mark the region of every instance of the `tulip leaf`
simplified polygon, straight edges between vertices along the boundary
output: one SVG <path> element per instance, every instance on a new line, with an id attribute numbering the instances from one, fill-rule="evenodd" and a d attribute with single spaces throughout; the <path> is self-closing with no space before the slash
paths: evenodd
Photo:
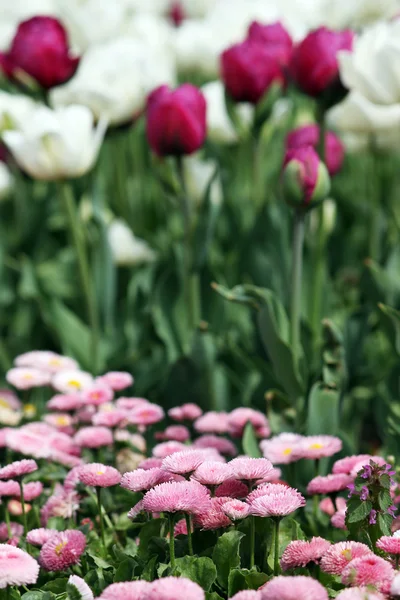
<path id="1" fill-rule="evenodd" d="M 379 304 L 380 310 L 388 317 L 389 317 L 394 327 L 395 341 L 395 347 L 398 354 L 400 354 L 400 312 L 393 308 L 389 306 L 383 304 Z"/>
<path id="2" fill-rule="evenodd" d="M 340 391 L 326 387 L 320 382 L 316 382 L 313 386 L 310 392 L 308 400 L 307 423 L 307 431 L 308 435 L 326 434 L 335 435 L 339 429 L 339 413 Z"/>
<path id="3" fill-rule="evenodd" d="M 252 424 L 249 421 L 245 426 L 242 440 L 243 450 L 245 454 L 249 456 L 254 458 L 258 458 L 262 456 L 259 447 L 258 441 Z"/>

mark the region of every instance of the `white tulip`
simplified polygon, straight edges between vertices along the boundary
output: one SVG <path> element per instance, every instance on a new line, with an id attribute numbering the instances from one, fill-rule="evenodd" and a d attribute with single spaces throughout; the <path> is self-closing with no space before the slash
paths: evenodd
<path id="1" fill-rule="evenodd" d="M 1 15 L 0 32 L 0 49 L 4 51 L 8 49 L 14 36 L 19 23 L 30 18 L 38 15 L 57 16 L 57 8 L 54 0 L 0 0 L 0 11 Z"/>
<path id="2" fill-rule="evenodd" d="M 207 15 L 216 4 L 218 0 L 180 0 L 185 16 L 192 18 L 199 18 L 206 17 Z"/>
<path id="3" fill-rule="evenodd" d="M 124 25 L 124 35 L 131 38 L 137 44 L 142 43 L 146 49 L 153 47 L 162 53 L 163 51 L 173 56 L 174 50 L 174 38 L 176 30 L 166 19 L 148 12 L 135 14 L 129 19 L 127 19 Z"/>
<path id="4" fill-rule="evenodd" d="M 13 182 L 13 178 L 9 169 L 5 163 L 0 162 L 0 201 L 6 198 L 9 194 L 12 187 Z"/>
<path id="5" fill-rule="evenodd" d="M 148 1 L 138 0 L 124 0 L 127 8 L 129 12 L 140 13 L 144 13 L 158 15 L 165 15 L 168 11 L 171 5 L 171 0 L 152 0 Z"/>
<path id="6" fill-rule="evenodd" d="M 359 29 L 379 21 L 394 17 L 399 10 L 400 6 L 398 0 L 323 0 L 320 7 L 320 23 L 336 29 L 341 29 L 349 27 Z"/>
<path id="7" fill-rule="evenodd" d="M 122 266 L 131 266 L 152 262 L 156 259 L 156 254 L 144 240 L 135 237 L 133 233 L 126 223 L 121 219 L 115 219 L 110 225 L 108 229 L 108 239 L 115 264 Z"/>
<path id="8" fill-rule="evenodd" d="M 229 117 L 226 109 L 223 84 L 219 81 L 213 81 L 202 86 L 202 91 L 206 99 L 207 105 L 207 135 L 209 140 L 219 143 L 232 143 L 238 140 L 238 135 Z M 238 115 L 242 122 L 244 127 L 249 126 L 252 120 L 254 110 L 252 106 L 244 103 L 237 105 L 237 109 Z"/>
<path id="9" fill-rule="evenodd" d="M 185 175 L 189 198 L 199 205 L 203 201 L 209 184 L 215 173 L 216 166 L 214 162 L 210 160 L 203 160 L 195 154 L 191 156 L 185 157 L 184 161 Z M 211 184 L 210 193 L 210 202 L 216 205 L 222 203 L 223 197 L 223 192 L 220 178 L 216 177 Z"/>
<path id="10" fill-rule="evenodd" d="M 24 122 L 28 121 L 40 105 L 27 96 L 23 95 L 11 94 L 6 92 L 0 91 L 0 133 L 8 129 L 15 129 L 20 127 Z"/>
<path id="11" fill-rule="evenodd" d="M 93 126 L 93 116 L 89 109 L 83 106 L 72 106 L 54 111 L 44 106 L 37 109 L 21 126 L 20 130 L 6 131 L 3 135 L 3 140 L 12 153 L 19 166 L 33 178 L 44 180 L 58 180 L 81 176 L 90 170 L 95 163 L 106 129 L 106 124 L 102 119 L 95 130 Z"/>
<path id="12" fill-rule="evenodd" d="M 147 95 L 156 87 L 164 83 L 175 84 L 175 73 L 174 62 L 171 56 L 166 52 L 151 46 L 146 45 L 143 41 L 137 41 L 127 38 L 120 38 L 90 48 L 84 56 L 74 77 L 67 83 L 52 90 L 50 97 L 53 106 L 61 106 L 78 103 L 87 106 L 93 113 L 97 119 L 104 117 L 112 124 L 116 125 L 128 122 L 139 112 L 144 108 Z"/>

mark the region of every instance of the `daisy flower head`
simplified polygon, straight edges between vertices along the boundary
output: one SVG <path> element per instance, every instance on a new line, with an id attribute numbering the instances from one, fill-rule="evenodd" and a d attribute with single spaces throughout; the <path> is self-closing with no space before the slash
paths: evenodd
<path id="1" fill-rule="evenodd" d="M 179 422 L 185 421 L 193 421 L 197 419 L 201 416 L 203 412 L 201 408 L 197 405 L 193 403 L 186 403 L 178 407 L 171 408 L 168 412 L 168 416 L 172 419 Z"/>
<path id="2" fill-rule="evenodd" d="M 31 389 L 32 388 L 46 386 L 50 384 L 50 377 L 49 373 L 35 368 L 16 367 L 9 370 L 6 374 L 6 381 L 18 389 L 23 390 Z"/>
<path id="3" fill-rule="evenodd" d="M 353 587 L 341 591 L 336 597 L 336 600 L 385 600 L 386 596 L 384 596 L 380 593 L 369 587 Z"/>
<path id="4" fill-rule="evenodd" d="M 116 400 L 116 404 L 117 408 L 125 410 L 131 410 L 135 408 L 151 404 L 148 400 L 144 398 L 134 397 L 121 397 Z"/>
<path id="5" fill-rule="evenodd" d="M 281 559 L 281 566 L 283 571 L 300 567 L 306 567 L 310 562 L 318 563 L 330 546 L 330 542 L 320 537 L 314 537 L 309 541 L 296 540 L 289 543 L 284 552 Z"/>
<path id="6" fill-rule="evenodd" d="M 64 431 L 67 435 L 74 432 L 73 426 L 75 421 L 71 415 L 67 413 L 57 412 L 59 413 L 49 413 L 44 416 L 44 421 L 48 424 L 52 426 L 61 431 Z"/>
<path id="7" fill-rule="evenodd" d="M 28 532 L 26 538 L 27 543 L 39 547 L 43 546 L 46 542 L 50 540 L 50 538 L 59 533 L 58 530 L 53 529 L 41 528 L 36 528 L 38 529 L 33 529 Z"/>
<path id="8" fill-rule="evenodd" d="M 193 479 L 206 486 L 216 486 L 231 478 L 233 474 L 230 465 L 216 461 L 206 460 L 196 468 L 192 476 Z"/>
<path id="9" fill-rule="evenodd" d="M 7 409 L 15 410 L 19 410 L 22 406 L 21 402 L 13 391 L 6 389 L 0 389 L 0 408 Z"/>
<path id="10" fill-rule="evenodd" d="M 152 425 L 159 422 L 163 420 L 165 416 L 164 410 L 159 405 L 148 402 L 148 403 L 138 407 L 134 408 L 127 413 L 127 418 L 128 422 L 134 425 L 141 426 L 147 426 Z"/>
<path id="11" fill-rule="evenodd" d="M 230 412 L 228 416 L 228 422 L 230 433 L 233 437 L 241 437 L 247 423 L 251 423 L 256 433 L 261 430 L 266 438 L 270 433 L 270 429 L 267 417 L 260 411 L 245 407 L 239 407 Z"/>
<path id="12" fill-rule="evenodd" d="M 155 445 L 152 451 L 153 457 L 159 459 L 163 459 L 175 453 L 182 452 L 188 452 L 188 446 L 180 442 L 176 441 L 166 441 L 168 442 L 163 442 Z"/>
<path id="13" fill-rule="evenodd" d="M 301 444 L 296 450 L 297 456 L 301 458 L 317 460 L 325 457 L 329 457 L 340 451 L 342 448 L 342 441 L 338 437 L 326 435 L 316 435 L 314 436 L 309 436 L 303 437 Z"/>
<path id="14" fill-rule="evenodd" d="M 105 588 L 97 600 L 148 600 L 148 593 L 151 587 L 151 583 L 142 580 L 136 581 L 114 583 Z"/>
<path id="15" fill-rule="evenodd" d="M 89 426 L 81 429 L 75 434 L 74 438 L 74 442 L 83 448 L 97 448 L 112 445 L 113 441 L 113 436 L 111 430 L 105 427 L 97 426 Z"/>
<path id="16" fill-rule="evenodd" d="M 382 466 L 386 465 L 386 461 L 383 457 L 377 456 L 372 456 L 368 462 L 367 463 L 363 460 L 358 462 L 359 463 L 355 463 L 352 469 L 350 474 L 353 478 L 357 477 L 357 476 L 361 470 L 366 469 L 368 473 L 370 466 L 370 462 L 372 462 L 378 465 Z"/>
<path id="17" fill-rule="evenodd" d="M 91 385 L 86 387 L 82 390 L 81 395 L 84 405 L 98 406 L 112 401 L 114 394 L 113 390 L 104 383 L 93 382 Z"/>
<path id="18" fill-rule="evenodd" d="M 115 409 L 110 411 L 100 411 L 93 415 L 92 420 L 92 424 L 96 426 L 104 426 L 109 428 L 113 428 L 118 426 L 126 417 L 126 411 L 119 409 Z"/>
<path id="19" fill-rule="evenodd" d="M 305 576 L 279 576 L 273 578 L 268 582 L 259 590 L 261 594 L 261 600 L 328 600 L 328 594 L 325 588 L 317 581 L 311 577 Z"/>
<path id="20" fill-rule="evenodd" d="M 68 411 L 72 411 L 76 410 L 81 407 L 83 402 L 81 397 L 79 393 L 73 393 L 69 394 L 56 394 L 47 402 L 46 407 L 49 410 L 59 411 L 61 412 Z"/>
<path id="21" fill-rule="evenodd" d="M 319 509 L 324 513 L 330 516 L 332 516 L 336 511 L 336 509 L 331 499 L 332 498 L 327 497 L 322 499 L 319 503 Z"/>
<path id="22" fill-rule="evenodd" d="M 23 489 L 24 499 L 29 502 L 37 498 L 42 494 L 43 490 L 43 484 L 39 481 L 33 481 L 35 482 L 30 482 L 26 484 L 23 484 Z"/>
<path id="23" fill-rule="evenodd" d="M 10 528 L 11 538 L 15 538 L 19 540 L 19 539 L 23 534 L 24 530 L 23 526 L 19 523 L 14 522 L 10 522 Z M 10 540 L 9 535 L 7 523 L 3 522 L 4 523 L 0 523 L 0 542 L 6 542 Z"/>
<path id="24" fill-rule="evenodd" d="M 321 560 L 320 566 L 322 571 L 334 575 L 340 575 L 349 562 L 359 557 L 371 554 L 371 550 L 363 543 L 351 541 L 344 541 L 332 545 L 327 550 Z"/>
<path id="25" fill-rule="evenodd" d="M 173 577 L 171 576 L 153 581 L 146 597 L 147 600 L 205 600 L 205 593 L 201 587 L 196 583 L 188 579 L 181 577 Z"/>
<path id="26" fill-rule="evenodd" d="M 94 600 L 93 592 L 85 581 L 80 577 L 76 575 L 70 575 L 67 583 L 67 587 L 68 597 L 73 598 L 80 600 Z"/>
<path id="27" fill-rule="evenodd" d="M 390 595 L 396 597 L 400 596 L 400 573 L 398 573 L 393 579 L 391 584 Z"/>
<path id="28" fill-rule="evenodd" d="M 341 574 L 341 580 L 344 585 L 356 586 L 373 585 L 380 591 L 385 593 L 389 591 L 392 579 L 394 578 L 395 572 L 390 563 L 382 558 L 371 553 L 351 560 L 343 570 Z"/>
<path id="29" fill-rule="evenodd" d="M 262 439 L 259 444 L 259 446 L 264 457 L 268 459 L 274 464 L 289 464 L 298 461 L 301 457 L 300 453 L 301 443 L 304 438 L 304 436 L 297 434 L 284 432 L 269 439 Z"/>
<path id="30" fill-rule="evenodd" d="M 96 380 L 104 383 L 114 391 L 120 391 L 125 389 L 133 385 L 134 379 L 130 373 L 124 372 L 113 371 L 107 373 Z"/>
<path id="31" fill-rule="evenodd" d="M 318 476 L 312 479 L 309 483 L 307 487 L 307 492 L 309 495 L 318 494 L 329 494 L 338 492 L 347 489 L 348 485 L 352 483 L 353 479 L 350 475 L 344 474 L 332 474 L 325 476 Z"/>
<path id="32" fill-rule="evenodd" d="M 140 513 L 144 512 L 143 504 L 143 500 L 141 500 L 135 504 L 130 510 L 127 514 L 128 519 L 134 520 Z"/>
<path id="33" fill-rule="evenodd" d="M 215 497 L 210 499 L 210 504 L 205 512 L 196 514 L 194 520 L 196 525 L 200 527 L 203 530 L 215 530 L 228 527 L 232 525 L 232 522 L 223 510 L 222 507 L 232 499 L 228 497 Z"/>
<path id="34" fill-rule="evenodd" d="M 22 477 L 35 471 L 39 468 L 35 460 L 29 459 L 24 459 L 22 460 L 13 462 L 2 468 L 0 468 L 0 479 L 2 480 Z"/>
<path id="35" fill-rule="evenodd" d="M 228 479 L 225 481 L 215 489 L 215 496 L 220 497 L 224 496 L 233 499 L 241 499 L 245 498 L 248 494 L 248 486 L 240 480 L 234 479 Z"/>
<path id="36" fill-rule="evenodd" d="M 45 527 L 50 517 L 60 517 L 64 519 L 71 518 L 79 508 L 80 498 L 78 494 L 75 491 L 66 489 L 61 486 L 56 487 L 55 492 L 48 499 L 41 509 L 41 525 Z"/>
<path id="37" fill-rule="evenodd" d="M 233 521 L 240 520 L 246 518 L 250 513 L 250 508 L 248 504 L 236 499 L 232 499 L 222 505 L 222 511 Z"/>
<path id="38" fill-rule="evenodd" d="M 177 482 L 173 481 L 159 484 L 147 492 L 143 498 L 143 507 L 145 511 L 153 513 L 156 512 L 164 512 L 169 513 L 182 512 L 190 514 L 201 513 L 208 510 L 210 503 L 210 496 L 207 488 L 193 481 L 187 481 Z"/>
<path id="39" fill-rule="evenodd" d="M 18 356 L 14 362 L 17 367 L 31 367 L 45 370 L 51 373 L 68 369 L 78 369 L 79 367 L 78 363 L 73 359 L 56 353 L 51 351 L 31 351 Z"/>
<path id="40" fill-rule="evenodd" d="M 35 584 L 37 580 L 39 572 L 39 565 L 37 561 L 26 552 L 9 544 L 0 544 L 0 590 L 10 586 L 20 586 L 24 585 Z"/>
<path id="41" fill-rule="evenodd" d="M 164 483 L 171 480 L 172 475 L 164 470 L 156 467 L 147 470 L 139 468 L 133 471 L 124 473 L 121 479 L 121 486 L 133 492 L 146 491 L 161 483 Z"/>
<path id="42" fill-rule="evenodd" d="M 260 458 L 239 457 L 231 460 L 229 464 L 232 472 L 232 476 L 240 480 L 254 483 L 268 477 L 274 467 L 268 459 Z"/>
<path id="43" fill-rule="evenodd" d="M 266 493 L 249 501 L 250 505 L 251 514 L 262 517 L 282 517 L 292 513 L 301 507 L 305 506 L 306 502 L 303 496 L 295 489 L 290 487 L 282 486 L 282 484 L 267 484 L 263 487 Z"/>
<path id="44" fill-rule="evenodd" d="M 121 475 L 118 470 L 113 467 L 98 463 L 89 463 L 81 466 L 79 470 L 79 479 L 84 485 L 96 487 L 110 487 L 118 484 L 121 480 Z"/>
<path id="45" fill-rule="evenodd" d="M 160 432 L 156 435 L 157 439 L 166 440 L 174 440 L 183 443 L 190 439 L 190 431 L 186 426 L 182 425 L 171 425 L 166 428 L 164 432 Z"/>
<path id="46" fill-rule="evenodd" d="M 56 373 L 52 378 L 51 383 L 54 389 L 64 394 L 72 394 L 83 391 L 91 386 L 93 382 L 93 377 L 89 373 L 76 369 L 72 370 L 67 370 Z"/>
<path id="47" fill-rule="evenodd" d="M 169 456 L 165 457 L 162 463 L 162 468 L 167 471 L 178 474 L 191 474 L 206 460 L 203 451 L 199 450 L 183 450 L 185 451 L 176 452 Z"/>
<path id="48" fill-rule="evenodd" d="M 376 543 L 377 548 L 389 554 L 400 555 L 400 532 L 396 532 L 393 536 L 381 536 Z"/>
<path id="49" fill-rule="evenodd" d="M 262 597 L 260 592 L 253 590 L 244 590 L 235 594 L 230 600 L 261 600 Z"/>
<path id="50" fill-rule="evenodd" d="M 146 458 L 139 463 L 138 468 L 145 470 L 147 470 L 155 468 L 161 468 L 162 462 L 162 458 L 150 457 L 151 458 Z"/>
<path id="51" fill-rule="evenodd" d="M 78 530 L 66 530 L 53 535 L 42 547 L 39 556 L 39 562 L 43 568 L 49 571 L 62 571 L 73 565 L 77 564 L 86 547 L 86 538 L 84 534 Z"/>
<path id="52" fill-rule="evenodd" d="M 229 433 L 230 430 L 229 425 L 229 414 L 225 412 L 210 411 L 197 418 L 194 423 L 194 427 L 197 432 L 200 433 L 220 434 Z"/>
<path id="53" fill-rule="evenodd" d="M 221 454 L 231 456 L 236 456 L 237 450 L 234 444 L 229 440 L 223 437 L 211 434 L 206 434 L 199 437 L 193 442 L 193 447 L 201 449 L 212 448 L 216 450 Z"/>
<path id="54" fill-rule="evenodd" d="M 355 465 L 359 463 L 368 464 L 370 460 L 374 458 L 372 455 L 366 454 L 356 455 L 348 456 L 338 460 L 333 464 L 332 471 L 333 474 L 341 474 L 339 473 L 347 474 L 351 473 Z"/>

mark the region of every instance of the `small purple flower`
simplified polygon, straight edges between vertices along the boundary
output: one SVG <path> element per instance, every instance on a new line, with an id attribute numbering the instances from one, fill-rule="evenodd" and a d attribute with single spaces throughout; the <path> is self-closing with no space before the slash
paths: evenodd
<path id="1" fill-rule="evenodd" d="M 385 467 L 385 474 L 386 472 L 389 476 L 393 476 L 397 473 L 396 472 L 395 470 L 392 470 L 392 468 L 390 464 L 386 464 Z"/>
<path id="2" fill-rule="evenodd" d="M 355 492 L 355 485 L 353 482 L 351 485 L 350 483 L 347 487 L 349 490 L 348 498 L 352 498 L 351 497 Z"/>
<path id="3" fill-rule="evenodd" d="M 367 487 L 365 486 L 363 486 L 361 491 L 360 496 L 361 501 L 366 501 L 369 495 L 369 491 Z"/>
<path id="4" fill-rule="evenodd" d="M 369 524 L 373 525 L 376 524 L 377 511 L 374 509 L 373 508 L 370 512 L 369 519 Z"/>
<path id="5" fill-rule="evenodd" d="M 394 514 L 397 510 L 397 508 L 394 504 L 387 509 L 387 512 L 390 516 L 395 517 L 395 514 Z"/>
<path id="6" fill-rule="evenodd" d="M 372 469 L 371 465 L 365 465 L 363 468 L 364 470 L 362 474 L 361 475 L 362 478 L 367 479 L 371 477 L 372 475 Z"/>

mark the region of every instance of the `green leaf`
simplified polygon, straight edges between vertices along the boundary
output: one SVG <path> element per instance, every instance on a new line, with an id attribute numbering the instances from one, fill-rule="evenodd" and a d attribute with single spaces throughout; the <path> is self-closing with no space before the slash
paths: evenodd
<path id="1" fill-rule="evenodd" d="M 339 391 L 324 387 L 322 383 L 317 382 L 313 386 L 310 392 L 308 401 L 307 422 L 307 435 L 328 434 L 335 435 L 339 428 L 339 411 L 340 395 Z"/>
<path id="2" fill-rule="evenodd" d="M 249 589 L 256 590 L 267 582 L 269 578 L 267 574 L 260 572 L 254 571 L 250 571 L 246 576 L 246 582 Z"/>
<path id="3" fill-rule="evenodd" d="M 231 569 L 228 579 L 228 596 L 229 598 L 235 595 L 237 592 L 248 589 L 245 573 L 248 570 L 235 569 Z"/>
<path id="4" fill-rule="evenodd" d="M 372 508 L 372 502 L 368 501 L 359 501 L 359 506 L 352 510 L 350 502 L 349 501 L 347 511 L 346 518 L 346 522 L 350 523 L 350 524 L 359 522 L 365 519 L 369 514 Z"/>
<path id="5" fill-rule="evenodd" d="M 131 581 L 133 577 L 135 566 L 137 565 L 136 561 L 131 558 L 127 558 L 120 563 L 117 568 L 114 577 L 114 582 Z"/>
<path id="6" fill-rule="evenodd" d="M 143 570 L 141 574 L 141 579 L 143 579 L 150 582 L 154 580 L 156 577 L 156 567 L 158 560 L 158 556 L 154 556 L 147 561 Z"/>
<path id="7" fill-rule="evenodd" d="M 393 503 L 389 490 L 385 489 L 382 489 L 379 493 L 378 497 L 378 501 L 380 509 L 384 511 L 386 511 Z"/>
<path id="8" fill-rule="evenodd" d="M 378 513 L 377 523 L 381 531 L 381 534 L 385 536 L 389 536 L 392 534 L 391 529 L 393 519 L 390 515 L 386 513 L 387 514 Z"/>
<path id="9" fill-rule="evenodd" d="M 378 305 L 380 309 L 386 316 L 390 318 L 394 327 L 395 343 L 395 347 L 398 354 L 400 354 L 400 312 L 397 310 L 381 303 Z"/>
<path id="10" fill-rule="evenodd" d="M 258 458 L 262 456 L 259 448 L 259 444 L 252 424 L 248 422 L 245 427 L 242 440 L 243 450 L 245 454 L 249 456 L 254 458 Z"/>
<path id="11" fill-rule="evenodd" d="M 205 557 L 186 556 L 181 558 L 176 559 L 176 566 L 180 574 L 180 576 L 185 577 L 199 584 L 205 591 L 209 592 L 217 577 L 217 570 L 215 565 L 211 558 Z"/>
<path id="12" fill-rule="evenodd" d="M 148 546 L 151 538 L 159 538 L 162 525 L 166 522 L 166 519 L 153 519 L 147 523 L 143 526 L 139 535 L 140 541 L 138 551 L 138 555 L 142 558 L 146 559 L 148 555 Z"/>
<path id="13" fill-rule="evenodd" d="M 240 566 L 240 557 L 239 550 L 241 541 L 244 536 L 244 534 L 238 531 L 234 530 L 225 533 L 220 537 L 219 537 L 214 549 L 212 557 L 217 569 L 217 581 L 222 588 L 226 590 L 228 587 L 228 582 L 230 570 Z"/>
<path id="14" fill-rule="evenodd" d="M 57 578 L 43 585 L 41 589 L 45 591 L 49 591 L 54 593 L 57 595 L 65 592 L 68 579 L 66 578 Z"/>
<path id="15" fill-rule="evenodd" d="M 33 590 L 35 591 L 30 591 L 25 593 L 21 596 L 21 600 L 42 600 L 43 594 L 43 592 L 39 590 Z"/>
<path id="16" fill-rule="evenodd" d="M 211 592 L 213 593 L 206 593 L 206 600 L 223 600 L 223 599 L 220 595 L 215 592 Z"/>

